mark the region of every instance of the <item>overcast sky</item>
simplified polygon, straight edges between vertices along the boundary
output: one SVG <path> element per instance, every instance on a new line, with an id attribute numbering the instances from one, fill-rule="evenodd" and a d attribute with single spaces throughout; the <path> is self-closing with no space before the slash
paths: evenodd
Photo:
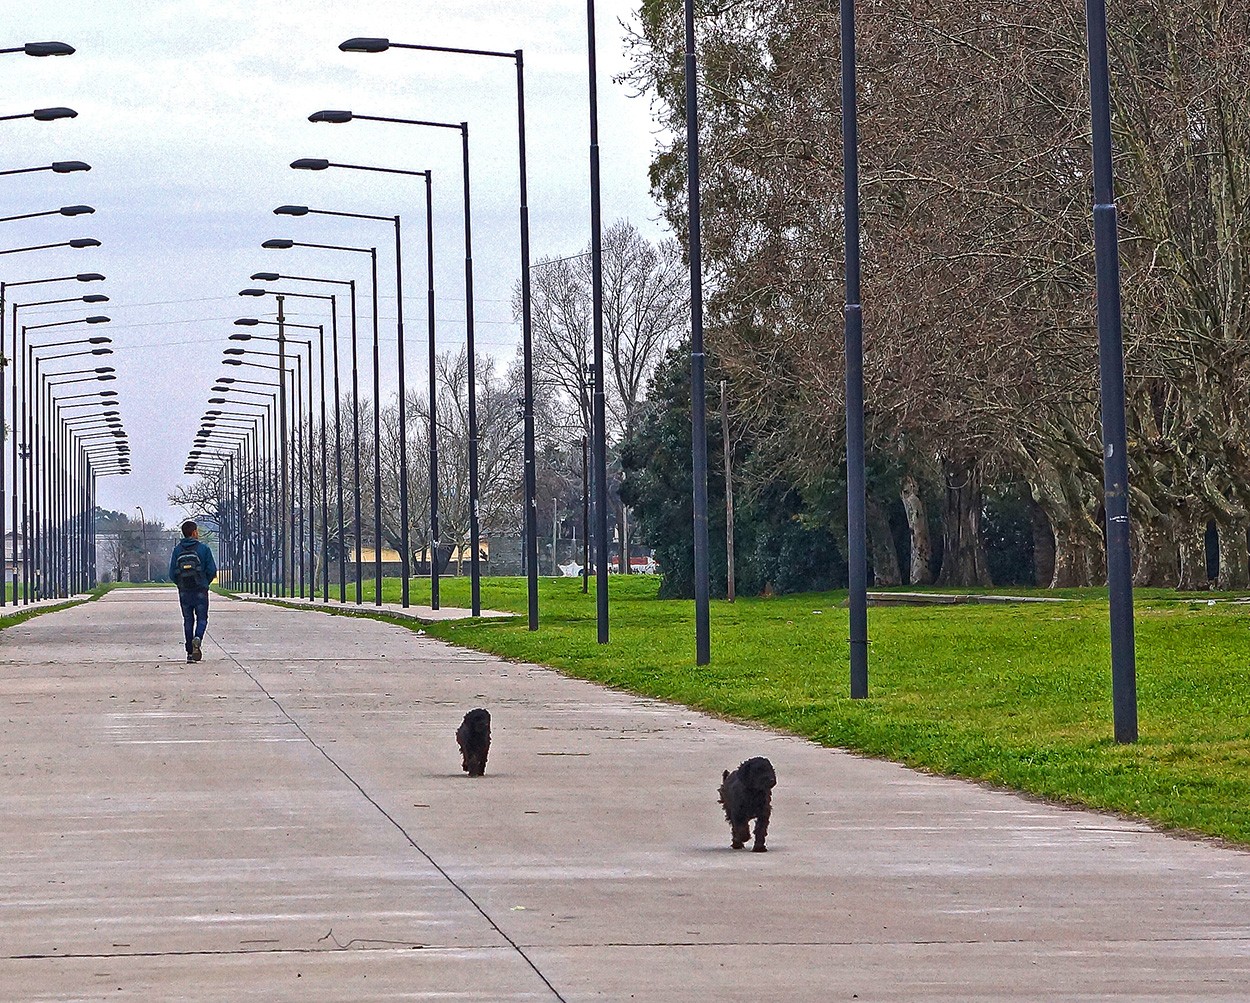
<path id="1" fill-rule="evenodd" d="M 271 213 L 280 204 L 405 217 L 405 327 L 409 386 L 425 385 L 424 185 L 421 179 L 344 170 L 293 172 L 287 164 L 300 157 L 434 172 L 438 340 L 443 349 L 461 344 L 465 330 L 459 133 L 376 123 L 310 124 L 306 116 L 320 109 L 471 124 L 476 302 L 478 349 L 510 359 L 519 338 L 509 304 L 518 269 L 515 75 L 510 61 L 396 50 L 378 54 L 342 54 L 337 44 L 352 35 L 385 37 L 400 42 L 525 52 L 533 258 L 577 253 L 589 240 L 585 6 L 552 0 L 499 3 L 291 0 L 270 4 L 227 0 L 35 0 L 6 4 L 0 48 L 57 39 L 78 49 L 71 58 L 0 57 L 0 116 L 65 105 L 80 113 L 74 121 L 0 121 L 0 171 L 80 159 L 93 166 L 89 174 L 38 173 L 0 178 L 0 217 L 88 203 L 97 213 L 0 224 L 0 248 L 20 247 L 95 236 L 103 247 L 0 256 L 0 279 L 13 282 L 98 270 L 107 283 L 45 285 L 12 291 L 18 303 L 103 291 L 112 299 L 107 305 L 33 308 L 21 313 L 26 325 L 106 313 L 113 323 L 81 332 L 113 336 L 121 407 L 133 451 L 134 474 L 101 481 L 101 505 L 170 522 L 184 514 L 168 505 L 194 437 L 235 318 L 272 308 L 272 301 L 238 297 L 256 270 L 352 279 L 367 289 L 367 256 L 305 249 L 261 250 L 267 237 L 379 248 L 384 379 L 395 363 L 392 231 L 386 224 L 321 217 L 280 218 Z M 601 0 L 598 4 L 604 219 L 629 218 L 651 238 L 665 233 L 648 191 L 647 168 L 655 141 L 648 103 L 611 79 L 625 67 L 623 21 L 631 21 L 636 0 Z M 316 301 L 287 301 L 297 323 L 323 323 Z M 43 332 L 45 341 L 77 336 L 78 328 Z M 362 358 L 366 357 L 366 299 L 361 297 Z"/>

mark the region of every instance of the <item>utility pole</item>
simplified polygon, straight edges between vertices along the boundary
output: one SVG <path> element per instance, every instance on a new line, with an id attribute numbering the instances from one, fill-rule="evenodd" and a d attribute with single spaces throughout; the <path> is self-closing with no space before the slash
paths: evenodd
<path id="1" fill-rule="evenodd" d="M 734 503 L 732 477 L 731 450 L 726 398 L 727 381 L 721 380 L 720 385 L 721 420 L 722 428 L 726 501 L 727 592 L 727 598 L 732 604 L 735 600 L 734 509 Z"/>

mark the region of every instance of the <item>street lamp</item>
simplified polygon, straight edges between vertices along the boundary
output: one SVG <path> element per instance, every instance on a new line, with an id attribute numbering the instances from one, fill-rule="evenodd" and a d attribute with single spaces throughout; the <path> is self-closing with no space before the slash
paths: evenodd
<path id="1" fill-rule="evenodd" d="M 357 605 L 362 603 L 362 532 L 361 467 L 359 423 L 359 383 L 356 284 L 355 279 L 345 280 L 287 275 L 270 272 L 257 272 L 250 276 L 252 280 L 270 282 L 282 280 L 299 281 L 345 286 L 349 287 L 351 310 L 352 430 L 353 440 L 353 528 L 355 544 L 355 588 Z M 335 381 L 336 413 L 339 394 L 337 340 L 335 346 Z M 342 455 L 341 441 L 337 448 L 340 464 Z M 338 473 L 341 494 L 342 475 L 340 466 Z M 340 500 L 340 521 L 342 518 L 342 505 Z"/>
<path id="2" fill-rule="evenodd" d="M 6 121 L 30 118 L 39 121 L 51 121 L 77 117 L 77 112 L 72 109 L 64 107 L 42 108 L 27 113 L 0 116 L 0 121 Z"/>
<path id="3" fill-rule="evenodd" d="M 333 381 L 336 444 L 335 455 L 337 490 L 337 537 L 339 545 L 339 568 L 340 602 L 346 602 L 346 552 L 343 539 L 344 532 L 342 446 L 341 396 L 340 390 L 337 312 L 337 299 L 335 295 L 328 295 L 283 291 L 282 296 L 328 301 L 330 305 L 332 335 Z M 321 430 L 322 438 L 322 485 L 325 492 L 327 479 L 325 448 L 326 423 L 325 410 L 325 359 L 324 328 L 318 324 L 322 396 L 321 400 L 322 414 Z M 276 294 L 269 290 L 257 288 L 240 290 L 239 296 L 260 297 Z M 323 493 L 323 548 L 328 556 L 328 534 L 324 531 L 328 521 L 328 513 L 325 509 L 325 497 Z M 327 602 L 330 597 L 327 576 L 325 588 Z M 328 577 L 328 559 L 325 571 Z"/>
<path id="4" fill-rule="evenodd" d="M 532 309 L 529 234 L 529 222 L 524 93 L 523 49 L 507 52 L 397 43 L 384 38 L 351 38 L 340 44 L 340 51 L 375 53 L 394 48 L 511 59 L 516 67 L 519 172 L 523 353 L 524 417 L 525 545 L 527 549 L 528 626 L 531 631 L 538 629 L 538 601 L 536 468 L 532 350 Z"/>
<path id="5" fill-rule="evenodd" d="M 474 617 L 480 615 L 480 549 L 478 435 L 476 408 L 476 374 L 471 212 L 468 122 L 450 123 L 353 114 L 349 111 L 324 110 L 310 115 L 308 121 L 341 124 L 357 119 L 362 120 L 457 130 L 461 133 L 463 193 L 464 197 L 467 380 L 468 458 L 471 565 L 471 612 Z"/>
<path id="6" fill-rule="evenodd" d="M 691 381 L 692 405 L 693 545 L 696 637 L 696 665 L 707 665 L 710 661 L 710 600 L 708 553 L 708 524 L 706 426 L 705 358 L 703 340 L 703 312 L 699 170 L 698 83 L 693 0 L 685 0 L 685 68 L 690 282 L 691 290 Z"/>
<path id="7" fill-rule="evenodd" d="M 323 325 L 305 325 L 286 322 L 285 328 L 299 328 L 317 331 L 320 383 L 321 476 L 320 481 L 321 494 L 323 590 L 324 598 L 329 601 L 328 475 L 325 444 L 327 423 L 325 393 L 325 346 Z M 312 377 L 313 367 L 313 353 L 311 341 L 287 338 L 287 342 L 309 349 L 308 387 L 309 409 L 308 416 L 310 437 L 314 436 L 313 393 Z M 231 341 L 249 341 L 253 340 L 276 341 L 280 339 L 240 332 L 229 335 Z M 273 321 L 262 321 L 255 318 L 240 318 L 234 323 L 241 326 L 276 325 Z M 308 450 L 308 484 L 311 497 L 315 480 L 313 466 L 313 450 Z M 313 540 L 314 520 L 308 522 L 309 532 L 308 549 L 315 554 Z M 252 354 L 272 356 L 276 354 L 248 349 Z M 227 349 L 227 354 L 243 354 L 244 349 Z M 313 580 L 315 594 L 315 568 Z"/>
<path id="8" fill-rule="evenodd" d="M 854 0 L 840 0 L 841 33 L 842 127 L 844 173 L 845 339 L 845 394 L 847 459 L 849 655 L 851 699 L 865 699 L 868 695 L 867 569 L 866 538 L 866 484 L 864 446 L 863 360 L 860 251 L 858 143 L 856 95 L 855 20 Z"/>
<path id="9" fill-rule="evenodd" d="M 0 255 L 7 254 L 41 250 L 60 247 L 70 247 L 78 249 L 101 246 L 101 242 L 93 238 L 77 238 L 70 240 L 56 243 L 1 250 Z"/>
<path id="10" fill-rule="evenodd" d="M 94 207 L 83 205 L 64 206 L 58 209 L 40 212 L 23 214 L 0 218 L 0 222 L 8 222 L 43 217 L 53 215 L 60 215 L 68 217 L 73 217 L 86 214 L 91 214 L 95 212 Z"/>
<path id="11" fill-rule="evenodd" d="M 44 166 L 18 169 L 11 169 L 0 171 L 0 176 L 13 175 L 49 171 L 61 174 L 89 171 L 91 166 L 81 161 L 63 161 Z"/>
<path id="12" fill-rule="evenodd" d="M 75 51 L 74 47 L 60 41 L 51 41 L 49 42 L 29 42 L 17 47 L 0 49 L 0 54 L 15 53 L 23 53 L 29 56 L 40 57 L 72 55 Z"/>
<path id="13" fill-rule="evenodd" d="M 369 254 L 372 291 L 372 341 L 374 428 L 374 460 L 373 464 L 374 484 L 375 604 L 380 608 L 383 602 L 382 589 L 383 572 L 382 563 L 383 528 L 382 523 L 381 422 L 380 357 L 378 314 L 377 247 L 359 247 L 299 242 L 284 238 L 273 238 L 262 243 L 264 249 L 288 249 L 299 247 L 344 251 Z M 273 281 L 281 277 L 274 273 L 260 272 L 251 277 L 258 281 Z M 357 453 L 355 474 L 358 490 L 360 482 L 359 457 Z M 354 367 L 353 379 L 356 390 Z M 361 587 L 358 580 L 358 595 Z M 358 420 L 357 416 L 357 441 L 358 437 Z M 356 518 L 359 524 L 359 510 Z"/>
<path id="14" fill-rule="evenodd" d="M 431 397 L 430 447 L 431 493 L 431 574 L 432 608 L 439 609 L 437 556 L 438 544 L 437 499 L 437 437 L 434 416 L 434 327 L 432 205 L 432 177 L 430 171 L 414 171 L 358 165 L 332 163 L 325 159 L 305 158 L 290 163 L 293 169 L 319 171 L 334 167 L 382 173 L 424 177 L 426 185 L 427 257 Z M 397 306 L 397 371 L 399 412 L 401 575 L 401 605 L 406 609 L 410 604 L 410 566 L 411 552 L 409 535 L 406 418 L 407 413 L 403 311 L 401 217 L 397 214 L 392 217 L 365 214 L 316 211 L 320 214 L 393 222 L 395 235 Z M 303 215 L 313 211 L 304 206 L 284 206 L 274 211 L 283 215 Z"/>
<path id="15" fill-rule="evenodd" d="M 1094 217 L 1101 410 L 1104 446 L 1104 497 L 1111 633 L 1114 731 L 1116 743 L 1135 743 L 1138 737 L 1126 427 L 1118 234 L 1113 172 L 1105 0 L 1086 0 L 1094 185 Z"/>
<path id="16" fill-rule="evenodd" d="M 141 528 L 143 543 L 146 559 L 146 582 L 152 582 L 151 563 L 151 553 L 147 542 L 146 523 L 146 519 L 141 506 L 135 506 L 141 518 Z"/>

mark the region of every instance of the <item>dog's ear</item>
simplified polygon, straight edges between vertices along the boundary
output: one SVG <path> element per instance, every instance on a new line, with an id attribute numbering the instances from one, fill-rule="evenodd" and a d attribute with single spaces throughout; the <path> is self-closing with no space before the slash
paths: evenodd
<path id="1" fill-rule="evenodd" d="M 727 781 L 730 775 L 730 771 L 724 769 L 722 776 L 722 782 Z"/>

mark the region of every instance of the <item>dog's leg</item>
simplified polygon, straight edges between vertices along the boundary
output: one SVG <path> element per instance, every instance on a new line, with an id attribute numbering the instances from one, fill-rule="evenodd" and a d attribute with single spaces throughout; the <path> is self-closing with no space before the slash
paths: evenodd
<path id="1" fill-rule="evenodd" d="M 770 805 L 757 817 L 754 832 L 754 840 L 752 848 L 753 852 L 767 852 L 765 841 L 767 833 L 771 810 Z"/>
<path id="2" fill-rule="evenodd" d="M 731 823 L 732 837 L 731 845 L 733 849 L 742 849 L 750 836 L 749 822 L 745 821 L 739 823 Z"/>

